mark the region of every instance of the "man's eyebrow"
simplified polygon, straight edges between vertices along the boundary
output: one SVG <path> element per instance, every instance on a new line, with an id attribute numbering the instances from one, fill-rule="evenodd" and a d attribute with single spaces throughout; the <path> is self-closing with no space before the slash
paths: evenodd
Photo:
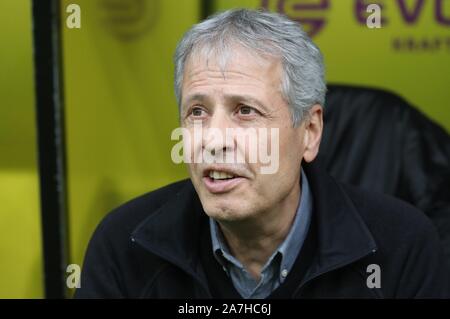
<path id="1" fill-rule="evenodd" d="M 184 101 L 183 100 L 182 104 L 188 104 L 192 102 L 192 101 L 196 101 L 203 102 L 209 99 L 208 98 L 206 95 L 199 93 L 195 93 L 197 94 L 188 95 Z"/>
<path id="2" fill-rule="evenodd" d="M 262 102 L 256 98 L 250 95 L 244 94 L 226 94 L 224 97 L 226 101 L 230 101 L 237 102 L 239 101 L 244 102 L 249 102 L 249 103 L 257 105 L 263 108 L 267 111 L 268 109 L 266 105 Z M 182 102 L 182 106 L 186 106 L 194 101 L 197 101 L 203 103 L 207 102 L 211 99 L 207 95 L 200 93 L 193 93 L 195 94 L 188 95 L 184 101 Z"/>
<path id="3" fill-rule="evenodd" d="M 262 102 L 256 98 L 250 95 L 242 94 L 231 94 L 229 95 L 225 95 L 225 99 L 235 101 L 247 101 L 253 104 L 255 104 L 264 108 L 265 109 L 267 109 L 266 105 Z"/>

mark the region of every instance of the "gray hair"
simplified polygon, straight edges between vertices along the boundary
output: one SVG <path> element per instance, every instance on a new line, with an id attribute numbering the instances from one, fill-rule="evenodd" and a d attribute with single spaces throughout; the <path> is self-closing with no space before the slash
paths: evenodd
<path id="1" fill-rule="evenodd" d="M 324 68 L 322 55 L 319 49 L 312 41 L 298 23 L 291 20 L 282 14 L 246 9 L 233 9 L 215 15 L 194 26 L 186 33 L 178 44 L 174 57 L 175 71 L 174 85 L 178 106 L 181 107 L 181 92 L 185 63 L 194 52 L 205 51 L 210 53 L 213 51 L 224 59 L 229 53 L 231 44 L 238 44 L 252 51 L 256 51 L 261 55 L 271 55 L 281 59 L 283 70 L 281 85 L 282 95 L 289 105 L 291 109 L 293 123 L 296 127 L 307 115 L 310 108 L 315 104 L 319 104 L 323 106 L 325 101 L 326 85 L 324 77 Z"/>

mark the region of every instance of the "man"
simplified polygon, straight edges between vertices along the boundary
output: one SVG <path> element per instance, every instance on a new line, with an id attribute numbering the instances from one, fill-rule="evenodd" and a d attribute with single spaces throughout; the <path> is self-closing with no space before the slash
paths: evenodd
<path id="1" fill-rule="evenodd" d="M 322 110 L 326 88 L 321 54 L 298 24 L 278 14 L 240 9 L 221 13 L 193 27 L 181 40 L 175 53 L 175 89 L 180 111 L 180 121 L 183 128 L 184 158 L 189 167 L 190 179 L 170 185 L 130 201 L 107 216 L 97 229 L 90 243 L 86 256 L 77 297 L 86 298 L 142 297 L 155 298 L 316 298 L 339 297 L 376 298 L 448 297 L 448 280 L 437 233 L 424 214 L 407 204 L 390 197 L 356 189 L 339 183 L 322 171 L 314 160 L 318 153 L 323 127 Z M 267 168 L 269 162 L 251 155 L 261 154 L 263 145 L 273 155 L 271 169 Z"/>

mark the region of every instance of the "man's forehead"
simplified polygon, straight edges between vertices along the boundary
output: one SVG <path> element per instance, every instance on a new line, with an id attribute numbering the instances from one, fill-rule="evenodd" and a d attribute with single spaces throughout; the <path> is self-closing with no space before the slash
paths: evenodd
<path id="1" fill-rule="evenodd" d="M 250 60 L 246 62 L 240 61 L 236 63 L 231 63 L 222 68 L 217 65 L 208 65 L 203 61 L 198 61 L 198 64 L 192 63 L 190 67 L 186 69 L 183 79 L 183 92 L 182 96 L 183 104 L 187 104 L 191 101 L 207 101 L 209 94 L 218 94 L 224 99 L 228 101 L 233 101 L 244 100 L 256 104 L 262 105 L 261 99 L 269 98 L 266 94 L 272 94 L 278 92 L 281 82 L 279 64 L 273 63 L 266 63 L 264 68 Z"/>
<path id="2" fill-rule="evenodd" d="M 250 71 L 253 69 L 256 71 L 263 69 L 271 68 L 275 69 L 281 62 L 279 58 L 267 55 L 263 55 L 256 51 L 237 45 L 233 45 L 221 51 L 213 49 L 200 49 L 194 50 L 188 58 L 185 65 L 185 76 L 192 76 L 201 71 L 220 71 L 224 76 L 226 72 L 233 71 L 235 72 L 241 70 L 246 69 Z"/>

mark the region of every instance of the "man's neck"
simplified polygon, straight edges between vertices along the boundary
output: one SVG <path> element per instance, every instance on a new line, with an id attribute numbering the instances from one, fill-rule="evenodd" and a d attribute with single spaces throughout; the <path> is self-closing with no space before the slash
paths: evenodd
<path id="1" fill-rule="evenodd" d="M 226 240 L 231 253 L 235 258 L 239 260 L 254 279 L 259 281 L 262 268 L 273 253 L 277 249 L 287 236 L 294 220 L 300 197 L 300 183 L 296 183 L 297 187 L 294 187 L 287 197 L 274 208 L 268 211 L 259 214 L 253 219 L 248 219 L 243 221 L 231 222 L 227 222 L 219 221 L 220 228 Z"/>

